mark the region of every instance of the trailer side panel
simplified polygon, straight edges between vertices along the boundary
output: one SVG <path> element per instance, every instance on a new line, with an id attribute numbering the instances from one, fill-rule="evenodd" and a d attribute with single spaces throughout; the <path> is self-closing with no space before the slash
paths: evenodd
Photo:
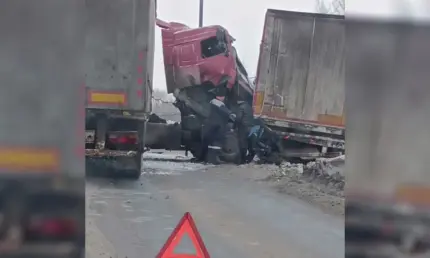
<path id="1" fill-rule="evenodd" d="M 151 108 L 153 66 L 154 56 L 154 42 L 156 6 L 154 0 L 87 0 L 88 18 L 88 30 L 86 42 L 86 72 L 87 108 L 123 110 L 150 112 Z"/>
<path id="2" fill-rule="evenodd" d="M 84 118 L 83 114 L 84 100 L 84 67 L 85 13 L 85 0 L 46 0 L 36 1 L 14 0 L 5 0 L 1 2 L 0 15 L 0 76 L 1 80 L 0 97 L 0 169 L 2 175 L 13 172 L 23 175 L 49 172 L 69 174 L 78 177 L 83 177 L 84 173 L 83 137 L 84 131 Z M 18 19 L 16 14 L 21 14 Z"/>
<path id="3" fill-rule="evenodd" d="M 257 72 L 256 91 L 254 102 L 255 114 L 264 118 L 282 121 L 296 121 L 307 122 L 319 125 L 344 127 L 344 52 L 345 46 L 343 16 L 339 16 L 281 11 L 275 10 L 267 10 Z"/>
<path id="4" fill-rule="evenodd" d="M 407 196 L 396 196 L 401 199 L 405 198 L 412 202 L 426 200 L 426 205 L 430 204 L 429 194 L 430 176 L 428 172 L 430 151 L 430 140 L 429 135 L 430 88 L 428 84 L 430 77 L 428 71 L 430 56 L 428 49 L 430 42 L 430 27 L 426 25 L 375 21 L 348 21 L 348 48 L 347 105 L 347 119 L 348 130 L 346 142 L 347 156 L 346 168 L 348 181 L 347 188 L 348 192 L 356 192 L 385 197 L 401 193 Z M 424 186 L 427 191 L 421 191 Z"/>

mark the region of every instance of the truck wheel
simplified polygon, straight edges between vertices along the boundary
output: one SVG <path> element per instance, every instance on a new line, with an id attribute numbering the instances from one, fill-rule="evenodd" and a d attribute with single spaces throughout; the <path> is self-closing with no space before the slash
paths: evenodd
<path id="1" fill-rule="evenodd" d="M 221 152 L 220 159 L 225 162 L 239 164 L 241 159 L 241 153 L 237 136 L 234 133 L 230 132 L 228 133 L 227 133 L 224 139 L 224 143 L 222 147 Z"/>

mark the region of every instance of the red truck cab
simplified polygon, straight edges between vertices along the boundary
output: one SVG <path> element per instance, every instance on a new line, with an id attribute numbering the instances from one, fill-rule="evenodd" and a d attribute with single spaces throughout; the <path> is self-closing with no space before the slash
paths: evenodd
<path id="1" fill-rule="evenodd" d="M 236 50 L 233 45 L 234 39 L 224 27 L 218 25 L 195 28 L 191 28 L 181 23 L 168 23 L 157 19 L 157 25 L 162 28 L 162 39 L 167 89 L 168 93 L 173 93 L 176 99 L 175 105 L 181 112 L 182 145 L 194 155 L 198 160 L 205 160 L 205 154 L 201 152 L 206 143 L 202 142 L 203 125 L 212 119 L 211 114 L 211 101 L 215 96 L 223 101 L 229 111 L 238 110 L 239 103 L 247 102 L 251 108 L 254 90 L 254 85 L 249 81 L 247 73 L 238 57 Z M 237 132 L 228 129 L 219 139 L 221 151 L 222 160 L 229 162 L 238 162 L 244 147 L 239 145 Z M 229 123 L 226 128 L 233 127 Z"/>
<path id="2" fill-rule="evenodd" d="M 224 85 L 231 90 L 237 85 L 239 90 L 243 96 L 253 96 L 253 84 L 249 81 L 247 73 L 239 59 L 236 51 L 232 44 L 234 39 L 224 27 L 218 25 L 196 28 L 190 28 L 184 24 L 176 23 L 167 23 L 157 19 L 157 25 L 162 28 L 163 52 L 166 75 L 167 89 L 169 93 L 173 93 L 175 89 L 182 89 L 191 86 L 208 84 L 214 87 Z"/>

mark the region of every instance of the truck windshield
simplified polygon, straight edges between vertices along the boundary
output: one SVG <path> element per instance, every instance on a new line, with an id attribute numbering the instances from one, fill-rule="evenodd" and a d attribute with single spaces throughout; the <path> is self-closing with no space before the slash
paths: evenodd
<path id="1" fill-rule="evenodd" d="M 215 36 L 204 40 L 202 40 L 200 44 L 201 44 L 202 58 L 207 58 L 226 53 L 227 49 L 227 47 L 225 43 L 219 41 Z"/>

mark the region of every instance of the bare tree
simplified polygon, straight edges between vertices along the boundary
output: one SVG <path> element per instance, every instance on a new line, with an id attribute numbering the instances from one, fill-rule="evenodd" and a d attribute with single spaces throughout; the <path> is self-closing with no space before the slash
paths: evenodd
<path id="1" fill-rule="evenodd" d="M 345 13 L 345 0 L 317 0 L 317 6 L 316 8 L 319 13 L 331 14 L 344 15 Z"/>

